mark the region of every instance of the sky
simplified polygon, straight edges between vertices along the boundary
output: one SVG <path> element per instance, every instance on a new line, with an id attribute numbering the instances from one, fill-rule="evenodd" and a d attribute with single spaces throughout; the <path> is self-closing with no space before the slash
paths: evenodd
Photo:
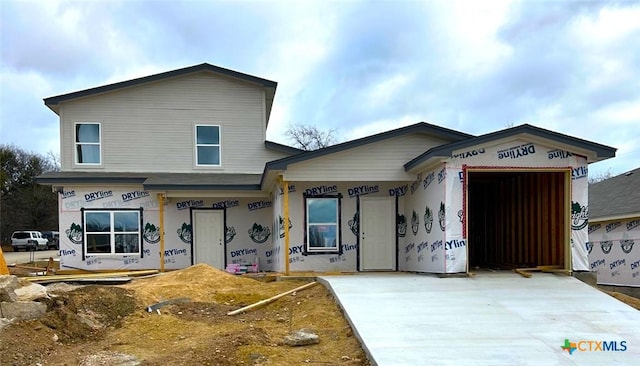
<path id="1" fill-rule="evenodd" d="M 268 140 L 290 145 L 284 133 L 290 124 L 312 125 L 322 130 L 333 130 L 341 142 L 423 121 L 471 134 L 479 135 L 526 123 L 617 148 L 617 157 L 590 165 L 590 175 L 619 174 L 640 167 L 640 1 L 506 1 L 498 0 L 404 1 L 115 1 L 26 1 L 0 0 L 0 142 L 45 155 L 59 152 L 59 117 L 43 105 L 44 98 L 203 63 L 204 62 L 279 82 L 267 133 Z"/>

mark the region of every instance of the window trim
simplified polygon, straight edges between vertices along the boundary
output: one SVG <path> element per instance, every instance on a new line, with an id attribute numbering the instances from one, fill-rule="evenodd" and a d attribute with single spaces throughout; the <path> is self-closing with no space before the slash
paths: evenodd
<path id="1" fill-rule="evenodd" d="M 218 168 L 222 167 L 222 126 L 218 124 L 214 124 L 196 123 L 194 126 L 194 159 L 195 167 L 200 168 Z M 218 164 L 200 164 L 198 160 L 198 147 L 218 147 L 219 153 L 219 160 Z M 218 127 L 218 144 L 198 144 L 198 127 Z"/>
<path id="2" fill-rule="evenodd" d="M 343 254 L 342 245 L 342 220 L 341 216 L 342 206 L 341 202 L 343 197 L 341 193 L 336 194 L 314 195 L 309 195 L 303 192 L 304 204 L 304 244 L 303 255 L 328 254 L 336 254 L 341 255 Z M 308 221 L 308 199 L 329 199 L 336 200 L 337 204 L 336 243 L 337 247 L 332 247 L 328 248 L 324 247 L 318 248 L 311 247 L 309 241 L 309 227 L 311 226 Z"/>
<path id="3" fill-rule="evenodd" d="M 74 164 L 80 166 L 102 166 L 102 129 L 101 122 L 75 122 L 73 131 L 74 147 Z M 98 125 L 99 140 L 97 143 L 93 142 L 78 142 L 77 129 L 77 125 Z M 87 163 L 79 162 L 78 149 L 78 145 L 98 145 L 99 163 Z"/>
<path id="4" fill-rule="evenodd" d="M 94 257 L 125 257 L 136 256 L 142 258 L 144 257 L 143 222 L 143 207 L 137 208 L 106 209 L 98 208 L 81 208 L 82 240 L 82 260 L 85 260 L 87 256 Z M 110 238 L 110 247 L 111 251 L 108 253 L 89 253 L 87 246 L 87 235 L 92 232 L 87 232 L 86 227 L 86 214 L 89 212 L 106 212 L 110 213 L 111 228 L 109 232 Z M 116 233 L 130 234 L 134 232 L 118 232 L 114 231 L 113 218 L 115 212 L 138 212 L 138 229 L 137 233 L 138 237 L 138 252 L 124 253 L 117 253 L 115 250 L 115 237 Z"/>

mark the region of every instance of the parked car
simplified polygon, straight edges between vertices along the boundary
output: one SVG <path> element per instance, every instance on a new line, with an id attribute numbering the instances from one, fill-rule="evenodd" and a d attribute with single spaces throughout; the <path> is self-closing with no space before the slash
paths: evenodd
<path id="1" fill-rule="evenodd" d="M 42 234 L 48 241 L 47 245 L 48 249 L 53 249 L 58 250 L 59 248 L 59 232 L 57 231 L 42 231 Z"/>
<path id="2" fill-rule="evenodd" d="M 48 240 L 44 237 L 40 231 L 14 231 L 11 237 L 11 244 L 14 251 L 20 251 L 21 249 L 28 250 L 46 250 L 48 247 Z"/>

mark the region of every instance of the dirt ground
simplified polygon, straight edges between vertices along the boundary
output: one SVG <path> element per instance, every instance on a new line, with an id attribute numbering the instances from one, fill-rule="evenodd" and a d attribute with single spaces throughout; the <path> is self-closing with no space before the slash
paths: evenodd
<path id="1" fill-rule="evenodd" d="M 0 331 L 0 365 L 80 365 L 84 366 L 113 365 L 293 365 L 299 364 L 322 365 L 370 365 L 360 345 L 328 290 L 320 284 L 284 297 L 262 307 L 234 316 L 227 316 L 228 312 L 300 286 L 306 283 L 301 281 L 263 282 L 248 278 L 231 275 L 203 264 L 199 264 L 186 269 L 135 280 L 128 284 L 116 286 L 102 285 L 77 286 L 61 283 L 49 285 L 50 299 L 43 299 L 48 308 L 47 314 L 39 320 L 15 322 Z M 302 328 L 314 331 L 320 338 L 320 344 L 297 347 L 285 346 L 283 341 L 286 334 Z M 615 292 L 606 293 L 640 310 L 640 299 Z M 179 303 L 167 305 L 154 312 L 147 312 L 148 305 L 172 299 L 181 299 Z M 19 276 L 27 275 L 30 271 L 18 268 L 10 268 L 11 272 Z"/>
<path id="2" fill-rule="evenodd" d="M 261 282 L 253 279 L 231 275 L 200 263 L 186 269 L 143 279 L 136 279 L 125 285 L 76 287 L 64 284 L 56 284 L 48 287 L 51 299 L 41 300 L 47 303 L 48 313 L 39 320 L 15 322 L 0 331 L 0 365 L 197 365 L 294 365 L 298 364 L 335 365 L 369 365 L 362 349 L 330 293 L 320 284 L 284 297 L 262 307 L 234 316 L 227 316 L 228 312 L 300 286 L 307 282 L 293 281 Z M 320 343 L 308 346 L 290 347 L 283 343 L 285 335 L 299 329 L 309 329 L 319 335 Z M 164 306 L 157 312 L 148 312 L 147 307 L 158 302 L 185 297 L 184 302 Z"/>

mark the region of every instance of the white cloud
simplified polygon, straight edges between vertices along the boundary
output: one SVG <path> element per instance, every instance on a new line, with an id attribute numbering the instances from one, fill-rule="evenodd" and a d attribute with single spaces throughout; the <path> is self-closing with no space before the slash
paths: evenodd
<path id="1" fill-rule="evenodd" d="M 207 62 L 279 82 L 268 131 L 268 139 L 287 144 L 283 133 L 289 123 L 305 123 L 328 129 L 337 128 L 343 141 L 423 121 L 474 134 L 490 132 L 524 122 L 620 148 L 617 158 L 601 163 L 629 170 L 640 161 L 634 143 L 640 140 L 637 126 L 640 109 L 640 3 L 579 1 L 536 2 L 530 1 L 333 2 L 230 2 L 64 1 L 24 2 L 5 0 L 0 18 L 2 93 L 2 140 L 46 152 L 58 144 L 57 116 L 43 105 L 42 98 Z M 24 126 L 32 136 L 27 140 L 21 132 Z M 33 135 L 39 142 L 32 146 Z"/>

